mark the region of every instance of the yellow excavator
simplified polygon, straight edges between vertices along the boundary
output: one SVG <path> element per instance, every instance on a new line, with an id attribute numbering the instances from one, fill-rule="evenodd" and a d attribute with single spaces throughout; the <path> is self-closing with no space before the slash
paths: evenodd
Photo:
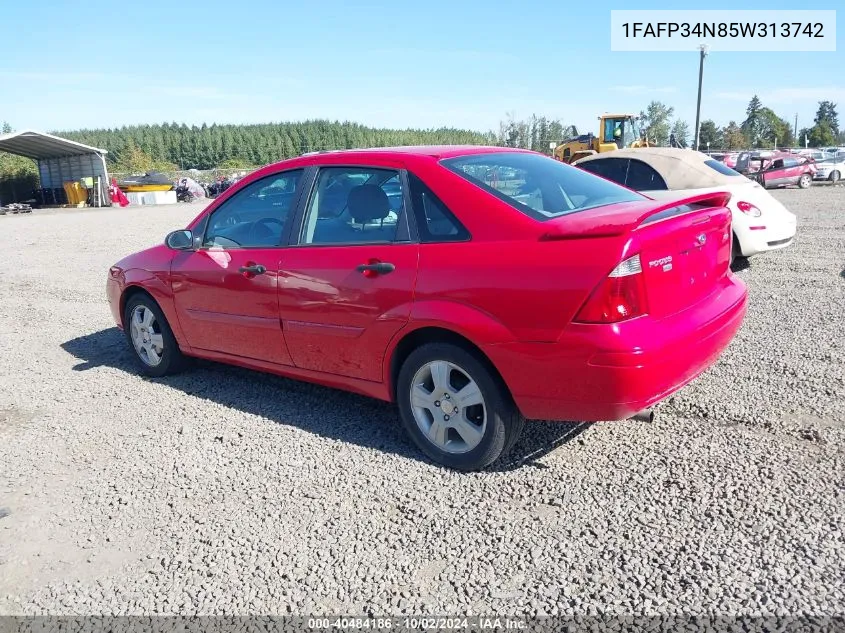
<path id="1" fill-rule="evenodd" d="M 597 153 L 607 152 L 623 148 L 629 148 L 650 147 L 649 141 L 641 134 L 637 116 L 629 114 L 604 114 L 599 117 L 600 125 L 598 138 L 591 133 L 572 138 L 555 147 L 553 153 L 556 159 L 566 163 L 571 163 L 583 157 Z"/>

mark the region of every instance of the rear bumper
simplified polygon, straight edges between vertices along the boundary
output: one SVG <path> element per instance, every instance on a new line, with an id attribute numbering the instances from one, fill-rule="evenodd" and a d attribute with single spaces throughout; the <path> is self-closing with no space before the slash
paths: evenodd
<path id="1" fill-rule="evenodd" d="M 713 365 L 737 332 L 746 313 L 747 293 L 744 283 L 730 274 L 713 295 L 687 310 L 658 321 L 643 317 L 612 326 L 604 325 L 572 324 L 557 343 L 512 343 L 488 346 L 485 350 L 502 374 L 521 412 L 529 419 L 584 421 L 621 420 L 655 404 L 675 392 Z"/>
<path id="2" fill-rule="evenodd" d="M 797 223 L 793 217 L 789 222 L 779 221 L 763 230 L 751 230 L 746 227 L 736 227 L 735 230 L 740 247 L 743 256 L 749 257 L 764 252 L 786 248 L 792 244 L 797 230 Z"/>

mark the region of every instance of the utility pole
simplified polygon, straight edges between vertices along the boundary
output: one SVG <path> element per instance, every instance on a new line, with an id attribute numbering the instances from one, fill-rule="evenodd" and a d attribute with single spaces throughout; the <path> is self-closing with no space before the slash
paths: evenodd
<path id="1" fill-rule="evenodd" d="M 697 152 L 699 149 L 700 125 L 700 115 L 702 91 L 704 60 L 708 52 L 708 46 L 703 44 L 704 45 L 699 46 L 700 54 L 700 60 L 697 103 L 696 115 L 695 132 L 695 138 L 694 147 Z"/>
<path id="2" fill-rule="evenodd" d="M 798 113 L 795 114 L 794 131 L 794 137 L 797 142 L 798 140 Z"/>

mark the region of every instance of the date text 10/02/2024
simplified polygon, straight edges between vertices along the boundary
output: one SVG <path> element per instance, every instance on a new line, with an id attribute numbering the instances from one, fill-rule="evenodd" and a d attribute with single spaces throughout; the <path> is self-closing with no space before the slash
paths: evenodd
<path id="1" fill-rule="evenodd" d="M 486 630 L 506 630 L 517 631 L 527 629 L 527 623 L 521 620 L 503 617 L 474 617 L 470 618 L 424 617 L 390 617 L 380 618 L 331 617 L 327 618 L 309 618 L 307 623 L 309 629 L 320 630 L 393 630 L 402 631 L 439 630 L 465 630 L 469 631 Z"/>

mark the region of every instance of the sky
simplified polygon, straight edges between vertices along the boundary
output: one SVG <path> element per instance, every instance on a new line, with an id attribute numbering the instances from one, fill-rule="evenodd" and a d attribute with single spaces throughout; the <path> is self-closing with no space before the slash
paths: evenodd
<path id="1" fill-rule="evenodd" d="M 246 0 L 242 2 L 145 0 L 123 8 L 115 0 L 79 2 L 7 2 L 2 11 L 3 44 L 0 59 L 0 117 L 15 128 L 54 131 L 148 123 L 262 123 L 323 118 L 352 121 L 379 127 L 454 127 L 494 131 L 509 112 L 521 119 L 537 113 L 590 131 L 602 112 L 640 112 L 652 98 L 675 107 L 675 115 L 694 126 L 699 52 L 610 52 L 610 10 L 666 8 L 665 2 L 611 0 L 604 2 L 561 0 L 507 2 L 503 0 L 341 1 Z M 811 126 L 819 99 L 845 104 L 844 10 L 837 25 L 838 52 L 712 52 L 705 61 L 702 117 L 723 124 L 744 119 L 745 107 L 753 94 L 791 123 L 797 113 L 800 127 Z M 674 0 L 672 9 L 758 9 L 761 2 Z M 795 2 L 765 0 L 765 9 L 796 9 Z M 829 2 L 815 8 L 834 8 L 837 2 Z"/>

